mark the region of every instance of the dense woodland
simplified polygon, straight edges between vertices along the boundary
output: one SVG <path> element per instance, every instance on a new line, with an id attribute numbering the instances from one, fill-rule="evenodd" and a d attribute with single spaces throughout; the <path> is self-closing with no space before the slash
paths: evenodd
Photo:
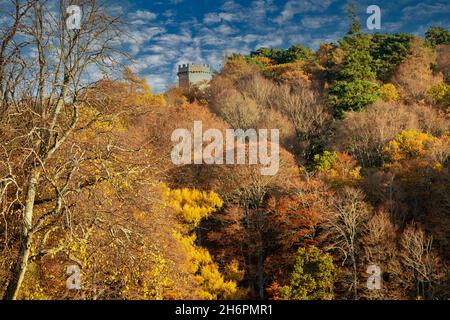
<path id="1" fill-rule="evenodd" d="M 2 22 L 0 44 L 0 294 L 6 299 L 364 299 L 448 299 L 450 290 L 450 31 L 432 26 L 423 38 L 407 34 L 365 34 L 351 13 L 348 33 L 336 43 L 323 43 L 316 52 L 300 44 L 286 49 L 261 48 L 247 55 L 231 54 L 205 90 L 194 88 L 187 93 L 175 87 L 162 94 L 153 94 L 149 86 L 118 60 L 113 41 L 121 31 L 117 21 L 92 4 L 80 31 L 68 31 L 64 23 L 52 23 L 46 1 L 26 1 L 11 9 L 11 21 Z M 223 129 L 275 128 L 280 130 L 280 170 L 276 176 L 261 176 L 258 165 L 173 165 L 170 157 L 173 129 L 192 128 L 195 120 L 202 120 L 204 128 Z M 67 266 L 78 265 L 81 271 L 81 290 L 67 290 Z M 369 265 L 378 265 L 382 272 L 381 289 L 368 290 Z M 92 66 L 105 72 L 101 81 L 89 81 Z"/>

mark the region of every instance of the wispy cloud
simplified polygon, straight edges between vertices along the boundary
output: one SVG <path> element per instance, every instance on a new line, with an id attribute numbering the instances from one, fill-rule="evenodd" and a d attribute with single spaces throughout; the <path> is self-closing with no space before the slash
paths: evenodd
<path id="1" fill-rule="evenodd" d="M 177 81 L 176 72 L 178 64 L 193 62 L 209 63 L 216 69 L 220 68 L 226 55 L 233 53 L 242 53 L 246 54 L 260 46 L 285 48 L 293 44 L 299 43 L 317 49 L 322 42 L 334 42 L 344 35 L 348 27 L 348 20 L 344 18 L 348 0 L 250 0 L 246 1 L 230 0 L 216 0 L 212 1 L 194 0 L 189 1 L 177 0 L 164 1 L 160 0 L 134 6 L 134 11 L 127 9 L 129 13 L 128 18 L 131 26 L 129 32 L 118 40 L 134 58 L 132 66 L 139 74 L 145 76 L 155 91 L 162 91 Z M 382 12 L 382 32 L 395 32 L 402 31 L 423 33 L 429 22 L 442 22 L 445 26 L 449 12 L 450 3 L 443 1 L 396 0 L 398 1 L 378 0 Z M 358 4 L 358 14 L 363 20 L 366 16 L 366 7 L 373 2 L 369 0 L 360 0 Z M 426 23 L 416 23 L 425 19 Z"/>
<path id="2" fill-rule="evenodd" d="M 337 24 L 340 22 L 340 18 L 337 16 L 310 16 L 306 16 L 302 18 L 301 23 L 304 28 L 306 28 L 315 29 L 324 27 L 326 25 L 333 24 Z"/>
<path id="3" fill-rule="evenodd" d="M 428 3 L 419 3 L 415 5 L 406 7 L 401 11 L 403 14 L 403 18 L 420 19 L 426 18 L 436 14 L 445 14 L 450 15 L 450 2 L 446 2 Z"/>
<path id="4" fill-rule="evenodd" d="M 281 13 L 275 20 L 278 23 L 284 23 L 289 21 L 296 15 L 300 13 L 315 12 L 321 12 L 327 9 L 334 0 L 323 0 L 319 1 L 309 0 L 289 0 L 285 5 Z"/>

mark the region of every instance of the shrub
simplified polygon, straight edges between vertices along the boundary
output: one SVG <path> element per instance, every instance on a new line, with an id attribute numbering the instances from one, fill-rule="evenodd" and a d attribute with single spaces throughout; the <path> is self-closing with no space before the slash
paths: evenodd
<path id="1" fill-rule="evenodd" d="M 431 98 L 436 102 L 441 103 L 445 106 L 450 106 L 450 85 L 445 83 L 439 83 L 430 88 L 429 92 L 428 93 Z"/>
<path id="2" fill-rule="evenodd" d="M 332 168 L 337 156 L 337 152 L 334 152 L 324 151 L 322 155 L 318 154 L 317 153 L 314 157 L 314 170 L 319 171 L 327 171 L 331 169 Z"/>
<path id="3" fill-rule="evenodd" d="M 399 100 L 399 96 L 398 92 L 396 88 L 393 84 L 388 83 L 381 86 L 380 89 L 381 98 L 386 102 Z"/>

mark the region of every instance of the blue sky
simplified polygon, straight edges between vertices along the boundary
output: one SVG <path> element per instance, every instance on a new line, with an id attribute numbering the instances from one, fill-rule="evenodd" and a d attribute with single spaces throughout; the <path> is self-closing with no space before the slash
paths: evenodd
<path id="1" fill-rule="evenodd" d="M 146 78 L 155 92 L 160 92 L 177 83 L 176 70 L 178 64 L 193 62 L 209 63 L 216 69 L 220 69 L 225 55 L 232 52 L 247 53 L 260 46 L 285 48 L 298 42 L 316 50 L 321 42 L 333 42 L 343 36 L 348 28 L 346 16 L 347 0 L 155 0 L 149 1 L 139 0 L 131 2 L 119 1 L 115 7 L 125 13 L 129 31 L 121 40 L 123 45 L 133 58 L 132 67 L 138 74 Z M 407 32 L 422 35 L 430 25 L 440 25 L 450 29 L 450 0 L 432 1 L 402 0 L 388 1 L 364 0 L 358 2 L 358 13 L 364 28 L 367 17 L 366 10 L 367 6 L 374 4 L 381 8 L 381 33 Z"/>

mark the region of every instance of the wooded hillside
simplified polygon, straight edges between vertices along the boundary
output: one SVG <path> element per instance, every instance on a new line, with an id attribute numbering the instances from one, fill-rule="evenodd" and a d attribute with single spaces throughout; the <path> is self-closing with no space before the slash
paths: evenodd
<path id="1" fill-rule="evenodd" d="M 194 88 L 187 94 L 174 87 L 163 94 L 154 94 L 146 82 L 121 64 L 111 42 L 121 31 L 118 21 L 93 4 L 80 32 L 68 31 L 63 23 L 53 28 L 46 27 L 49 9 L 45 1 L 29 1 L 15 11 L 15 18 L 0 40 L 0 294 L 7 299 L 448 299 L 450 290 L 450 31 L 431 27 L 423 38 L 407 34 L 367 34 L 355 29 L 335 43 L 323 43 L 316 52 L 299 44 L 286 49 L 260 48 L 246 55 L 230 55 L 205 91 Z M 173 165 L 171 133 L 178 128 L 193 130 L 193 121 L 202 121 L 204 129 L 280 129 L 280 169 L 275 176 L 262 176 L 258 165 Z M 76 265 L 81 273 L 81 288 L 67 290 L 67 267 Z M 370 266 L 380 267 L 382 284 L 380 290 L 369 289 Z M 105 71 L 102 81 L 90 80 L 91 65 Z M 28 56 L 24 48 L 37 52 Z"/>

